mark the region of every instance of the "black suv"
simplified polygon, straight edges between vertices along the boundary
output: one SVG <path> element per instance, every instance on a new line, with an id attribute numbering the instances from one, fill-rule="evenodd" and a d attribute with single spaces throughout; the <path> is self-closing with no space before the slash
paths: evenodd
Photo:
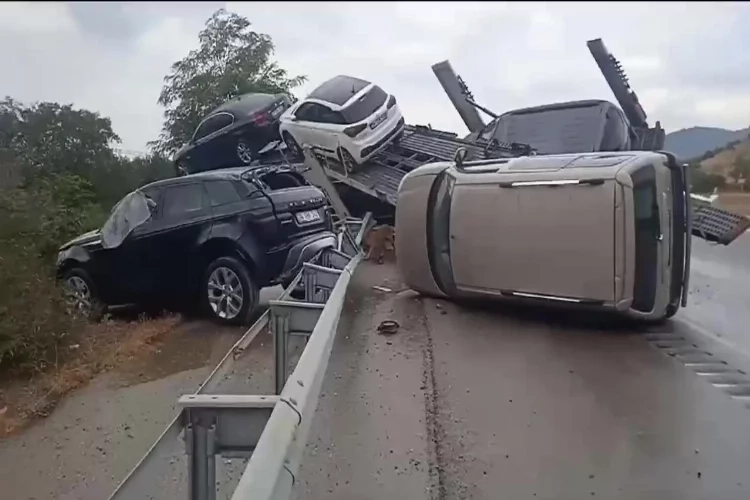
<path id="1" fill-rule="evenodd" d="M 203 119 L 194 132 L 193 137 L 173 156 L 177 176 L 209 170 L 242 165 L 249 165 L 268 144 L 274 141 L 280 141 L 279 130 L 279 117 L 292 103 L 290 97 L 284 94 L 269 94 L 255 93 L 238 96 L 216 108 Z"/>
<path id="2" fill-rule="evenodd" d="M 209 315 L 221 322 L 239 324 L 247 322 L 257 305 L 260 288 L 277 284 L 288 285 L 306 262 L 327 247 L 334 247 L 336 243 L 329 206 L 323 193 L 306 181 L 300 172 L 291 167 L 272 166 L 251 168 L 244 167 L 206 172 L 154 182 L 128 194 L 116 205 L 101 229 L 84 234 L 62 246 L 57 259 L 57 275 L 81 312 L 95 319 L 103 314 L 107 305 L 132 303 L 162 305 L 200 304 Z"/>

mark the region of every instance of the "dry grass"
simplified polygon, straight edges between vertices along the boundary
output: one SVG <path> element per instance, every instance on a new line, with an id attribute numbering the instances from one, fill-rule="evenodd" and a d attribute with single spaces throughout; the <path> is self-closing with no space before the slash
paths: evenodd
<path id="1" fill-rule="evenodd" d="M 750 216 L 750 193 L 720 193 L 717 201 L 717 205 L 722 208 L 735 213 L 747 216 Z"/>
<path id="2" fill-rule="evenodd" d="M 734 165 L 735 160 L 739 157 L 750 157 L 750 140 L 745 140 L 733 147 L 720 152 L 713 157 L 702 161 L 701 164 L 702 169 L 709 173 L 721 174 L 725 177 L 730 177 L 730 173 Z"/>
<path id="3" fill-rule="evenodd" d="M 23 380 L 19 379 L 6 381 L 0 384 L 0 438 L 19 431 L 36 419 L 46 417 L 66 394 L 86 384 L 96 376 L 136 357 L 144 355 L 157 349 L 166 335 L 173 331 L 180 321 L 179 316 L 172 315 L 150 320 L 142 319 L 133 322 L 113 321 L 109 320 L 99 324 L 87 326 L 86 331 L 81 337 L 80 343 L 68 347 L 75 353 L 65 356 L 67 361 L 54 365 L 48 370 L 30 379 Z"/>

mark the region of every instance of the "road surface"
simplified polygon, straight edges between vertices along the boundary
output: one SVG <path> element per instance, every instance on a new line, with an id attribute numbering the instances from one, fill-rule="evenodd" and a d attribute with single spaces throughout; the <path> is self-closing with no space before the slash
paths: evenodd
<path id="1" fill-rule="evenodd" d="M 690 307 L 660 329 L 648 331 L 535 310 L 487 305 L 469 307 L 422 298 L 403 288 L 393 265 L 361 264 L 351 285 L 303 464 L 296 481 L 294 497 L 301 500 L 326 498 L 346 500 L 405 499 L 667 499 L 747 500 L 750 496 L 750 413 L 744 393 L 750 348 L 748 336 L 750 237 L 745 236 L 728 247 L 713 247 L 696 239 Z M 21 435 L 0 442 L 0 499 L 105 499 L 174 417 L 177 397 L 193 391 L 236 337 L 205 338 L 216 331 L 198 323 L 149 365 L 162 378 L 124 387 L 110 373 L 70 397 L 48 418 Z M 270 338 L 260 334 L 216 391 L 268 393 L 272 391 Z M 151 498 L 184 499 L 186 472 L 182 443 L 175 439 L 150 473 L 154 478 Z M 220 498 L 229 498 L 244 463 L 219 460 Z M 399 332 L 386 337 L 375 330 L 384 319 L 397 319 Z M 388 287 L 391 293 L 372 289 L 372 285 Z"/>
<path id="2" fill-rule="evenodd" d="M 745 500 L 750 498 L 750 412 L 745 391 L 750 385 L 742 370 L 748 359 L 738 351 L 749 347 L 744 321 L 749 297 L 745 272 L 750 265 L 750 240 L 746 237 L 727 248 L 697 244 L 691 307 L 660 328 L 613 324 L 600 318 L 584 321 L 571 315 L 494 304 L 469 307 L 417 296 L 403 287 L 392 265 L 362 264 L 352 282 L 305 457 L 296 482 L 295 497 L 299 499 L 552 499 L 668 499 Z M 402 327 L 390 337 L 376 333 L 377 325 L 385 319 L 396 319 Z M 390 293 L 372 290 L 374 284 L 392 289 Z"/>

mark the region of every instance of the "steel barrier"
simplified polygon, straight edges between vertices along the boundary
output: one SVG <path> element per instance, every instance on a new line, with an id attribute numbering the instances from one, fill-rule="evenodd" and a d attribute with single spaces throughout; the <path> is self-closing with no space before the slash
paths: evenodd
<path id="1" fill-rule="evenodd" d="M 160 483 L 169 479 L 145 472 L 164 456 L 183 433 L 187 461 L 188 500 L 214 500 L 216 496 L 216 456 L 250 458 L 231 499 L 288 499 L 306 443 L 311 421 L 316 408 L 350 277 L 362 257 L 360 247 L 365 233 L 373 224 L 369 213 L 363 220 L 346 217 L 339 226 L 338 249 L 326 249 L 305 266 L 278 300 L 272 300 L 268 309 L 231 349 L 195 394 L 182 396 L 178 401 L 181 411 L 143 458 L 117 488 L 109 500 L 160 498 Z M 233 361 L 239 357 L 257 335 L 269 325 L 274 339 L 274 395 L 207 395 L 231 369 Z M 288 345 L 291 336 L 304 336 L 307 342 L 294 371 L 288 376 Z M 293 298 L 293 289 L 305 295 L 301 300 Z"/>

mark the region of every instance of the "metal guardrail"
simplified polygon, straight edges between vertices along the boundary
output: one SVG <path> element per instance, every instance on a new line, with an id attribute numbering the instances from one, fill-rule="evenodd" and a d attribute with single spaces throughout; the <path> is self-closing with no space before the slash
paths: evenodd
<path id="1" fill-rule="evenodd" d="M 159 481 L 168 482 L 170 478 L 158 477 L 144 473 L 149 467 L 159 465 L 184 430 L 185 450 L 188 456 L 188 491 L 190 500 L 214 500 L 216 496 L 216 456 L 251 458 L 232 496 L 232 500 L 259 499 L 285 499 L 289 497 L 306 443 L 311 421 L 315 412 L 350 277 L 362 257 L 360 246 L 366 232 L 373 223 L 368 213 L 364 219 L 345 218 L 339 228 L 338 248 L 325 250 L 312 261 L 304 265 L 303 269 L 278 300 L 271 300 L 269 308 L 230 350 L 195 394 L 183 396 L 178 400 L 182 410 L 112 495 L 109 500 L 161 498 Z M 234 360 L 239 357 L 257 335 L 269 325 L 274 338 L 274 395 L 220 395 L 208 394 L 231 369 Z M 290 336 L 306 336 L 307 343 L 293 372 L 288 377 L 288 348 Z M 291 296 L 294 289 L 304 290 L 304 299 L 296 300 Z"/>

